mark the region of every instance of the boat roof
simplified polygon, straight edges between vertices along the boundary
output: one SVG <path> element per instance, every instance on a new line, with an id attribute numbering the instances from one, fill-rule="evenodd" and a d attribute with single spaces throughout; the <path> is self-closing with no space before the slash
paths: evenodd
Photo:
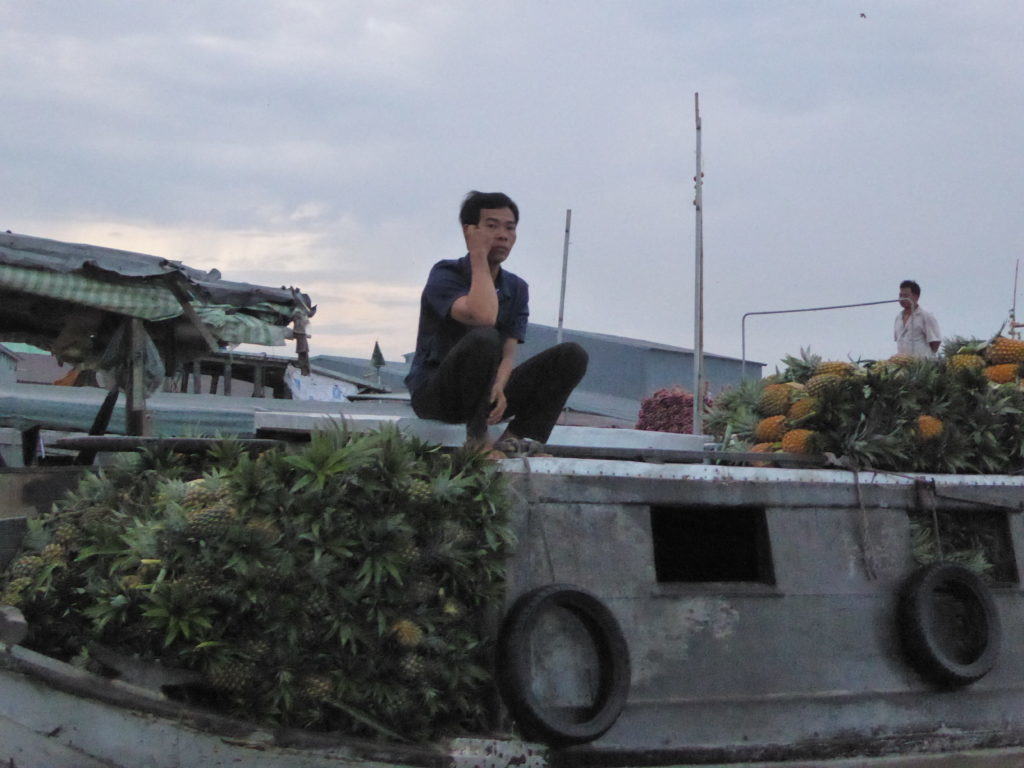
<path id="1" fill-rule="evenodd" d="M 25 269 L 61 275 L 75 274 L 95 279 L 142 284 L 164 280 L 169 276 L 176 276 L 184 280 L 208 302 L 239 307 L 253 306 L 265 302 L 290 306 L 295 305 L 297 298 L 293 290 L 224 280 L 216 269 L 206 271 L 189 267 L 181 262 L 145 254 L 92 245 L 71 243 L 12 233 L 0 234 L 0 267 L 11 269 Z M 309 298 L 299 293 L 307 304 Z"/>

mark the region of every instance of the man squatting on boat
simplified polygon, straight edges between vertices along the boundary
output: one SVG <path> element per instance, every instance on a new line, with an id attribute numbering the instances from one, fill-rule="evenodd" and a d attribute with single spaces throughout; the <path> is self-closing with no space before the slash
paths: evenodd
<path id="1" fill-rule="evenodd" d="M 899 302 L 902 308 L 901 312 L 897 314 L 894 325 L 894 337 L 897 344 L 897 353 L 920 358 L 936 357 L 941 341 L 940 329 L 934 316 L 920 307 L 918 303 L 921 292 L 918 283 L 912 280 L 903 280 L 899 287 Z"/>
<path id="2" fill-rule="evenodd" d="M 466 424 L 466 446 L 489 452 L 488 426 L 510 418 L 510 424 L 492 448 L 507 454 L 534 453 L 548 438 L 570 394 L 586 372 L 588 357 L 581 345 L 563 342 L 515 366 L 517 346 L 524 342 L 529 316 L 527 282 L 502 267 L 516 241 L 519 213 L 517 205 L 505 194 L 471 191 L 462 202 L 460 220 L 468 252 L 463 258 L 439 261 L 431 269 L 422 296 L 415 355 L 405 382 L 411 394 L 412 407 L 419 417 Z"/>

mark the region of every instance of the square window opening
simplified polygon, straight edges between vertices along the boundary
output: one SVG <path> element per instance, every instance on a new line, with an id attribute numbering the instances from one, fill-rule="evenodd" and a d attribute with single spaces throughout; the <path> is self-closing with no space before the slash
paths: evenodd
<path id="1" fill-rule="evenodd" d="M 775 584 L 764 509 L 760 507 L 702 507 L 698 506 L 682 507 L 651 506 L 651 520 L 656 578 L 659 583 L 739 582 Z"/>
<path id="2" fill-rule="evenodd" d="M 1019 580 L 1007 513 L 974 508 L 941 510 L 933 517 L 929 510 L 909 509 L 912 554 L 916 563 L 923 565 L 940 560 L 955 562 L 967 566 L 979 574 L 983 580 L 993 584 L 1016 584 Z"/>

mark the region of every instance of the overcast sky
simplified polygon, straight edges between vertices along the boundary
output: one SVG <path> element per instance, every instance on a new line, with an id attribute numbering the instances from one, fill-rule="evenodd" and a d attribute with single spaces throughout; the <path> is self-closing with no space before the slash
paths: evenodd
<path id="1" fill-rule="evenodd" d="M 693 346 L 694 92 L 700 92 L 704 147 L 705 343 L 709 353 L 741 355 L 740 317 L 747 312 L 889 299 L 906 276 L 923 285 L 922 305 L 937 315 L 944 334 L 990 336 L 1009 314 L 1016 260 L 1024 254 L 1024 3 L 977 1 L 752 2 L 696 1 L 347 2 L 336 0 L 178 2 L 0 0 L 0 229 L 151 253 L 253 283 L 300 286 L 318 303 L 312 351 L 367 356 L 378 339 L 389 360 L 413 349 L 419 292 L 432 263 L 464 254 L 456 209 L 468 189 L 504 190 L 521 205 L 520 237 L 507 265 L 531 285 L 531 320 L 556 324 L 565 210 L 574 210 L 565 325 L 572 328 Z M 862 309 L 749 319 L 746 355 L 771 364 L 805 346 L 830 358 L 889 356 L 895 304 Z"/>

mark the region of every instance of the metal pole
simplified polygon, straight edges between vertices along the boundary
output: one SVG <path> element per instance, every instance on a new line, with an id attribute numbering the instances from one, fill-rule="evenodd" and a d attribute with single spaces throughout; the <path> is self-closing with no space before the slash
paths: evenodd
<path id="1" fill-rule="evenodd" d="M 702 209 L 702 181 L 701 138 L 701 120 L 699 112 L 699 94 L 695 92 L 696 159 L 695 188 L 694 204 L 696 209 L 695 242 L 695 306 L 694 349 L 693 434 L 702 434 L 703 379 L 703 260 Z"/>
<path id="2" fill-rule="evenodd" d="M 567 266 L 570 236 L 571 216 L 571 209 L 566 209 L 566 215 L 564 241 L 560 299 L 557 329 L 557 343 L 562 343 L 563 339 L 563 328 L 565 296 L 567 277 Z"/>
<path id="3" fill-rule="evenodd" d="M 898 303 L 898 299 L 887 300 L 838 305 L 781 310 L 748 312 L 741 317 L 741 353 L 742 357 L 741 368 L 741 379 L 746 379 L 746 337 L 745 324 L 748 316 L 793 313 L 830 310 L 894 303 Z"/>

